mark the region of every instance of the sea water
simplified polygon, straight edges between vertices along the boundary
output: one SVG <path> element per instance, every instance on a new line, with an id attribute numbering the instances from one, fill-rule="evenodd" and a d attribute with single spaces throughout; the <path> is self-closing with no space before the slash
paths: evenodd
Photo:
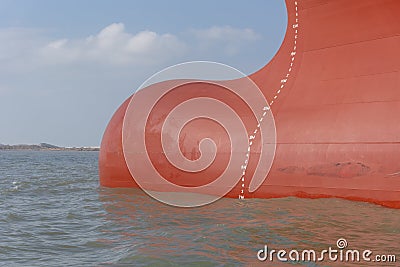
<path id="1" fill-rule="evenodd" d="M 98 152 L 48 151 L 0 151 L 0 266 L 293 266 L 400 266 L 400 211 L 362 202 L 354 202 L 338 199 L 305 199 L 293 198 L 267 199 L 222 199 L 212 204 L 198 208 L 182 208 L 172 207 L 155 201 L 139 189 L 113 189 L 100 187 L 98 176 Z M 374 255 L 395 255 L 397 262 L 378 262 L 329 260 L 326 254 L 323 261 L 278 260 L 276 253 L 269 257 L 271 250 L 286 250 L 286 259 L 291 251 L 315 250 L 320 257 L 320 252 L 329 248 L 339 250 L 336 242 L 340 239 L 345 239 L 348 249 L 361 251 L 371 250 Z M 264 258 L 267 247 L 268 259 Z"/>

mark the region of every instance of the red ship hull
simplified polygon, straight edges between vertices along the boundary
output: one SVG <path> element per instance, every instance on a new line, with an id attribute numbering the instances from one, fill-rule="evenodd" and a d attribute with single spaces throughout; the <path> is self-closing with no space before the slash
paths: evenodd
<path id="1" fill-rule="evenodd" d="M 335 0 L 307 0 L 291 1 L 287 0 L 288 20 L 287 32 L 281 48 L 269 64 L 257 72 L 249 76 L 261 90 L 266 99 L 274 101 L 271 107 L 276 126 L 276 154 L 267 178 L 255 192 L 245 192 L 245 198 L 267 198 L 292 196 L 313 198 L 333 197 L 370 202 L 394 208 L 400 208 L 400 19 L 400 0 Z M 138 187 L 127 166 L 123 150 L 122 139 L 123 122 L 130 98 L 121 105 L 112 118 L 103 136 L 99 159 L 100 185 L 108 187 Z M 242 188 L 239 182 L 226 196 L 237 198 Z"/>

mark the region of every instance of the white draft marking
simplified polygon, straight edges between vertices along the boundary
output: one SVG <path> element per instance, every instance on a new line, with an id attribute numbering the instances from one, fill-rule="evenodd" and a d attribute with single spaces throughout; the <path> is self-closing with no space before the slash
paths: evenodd
<path id="1" fill-rule="evenodd" d="M 256 133 L 257 133 L 263 119 L 266 115 L 268 110 L 270 110 L 270 106 L 272 106 L 274 102 L 278 97 L 287 82 L 289 76 L 293 66 L 295 59 L 297 46 L 298 30 L 299 25 L 298 12 L 298 5 L 297 1 L 294 1 L 295 9 L 295 24 L 291 25 L 294 31 L 294 41 L 293 50 L 290 54 L 291 58 L 290 65 L 284 79 L 281 79 L 281 83 L 280 87 L 276 92 L 274 96 L 272 101 L 270 102 L 268 106 L 263 107 L 264 112 L 258 121 L 258 124 L 252 135 L 249 136 L 249 144 L 247 152 L 245 161 L 241 168 L 243 170 L 241 178 L 242 183 L 241 186 L 242 188 L 239 195 L 239 199 L 245 199 L 245 194 L 244 190 L 245 186 L 245 176 L 249 159 L 251 147 L 255 138 Z"/>

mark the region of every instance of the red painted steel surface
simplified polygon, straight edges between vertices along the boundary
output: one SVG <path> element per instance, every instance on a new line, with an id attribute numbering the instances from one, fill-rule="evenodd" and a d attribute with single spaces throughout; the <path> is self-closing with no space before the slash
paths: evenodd
<path id="1" fill-rule="evenodd" d="M 245 198 L 265 198 L 291 196 L 315 198 L 324 197 L 335 197 L 369 202 L 400 209 L 400 16 L 400 1 L 396 0 L 305 0 L 293 1 L 287 0 L 288 20 L 287 33 L 280 49 L 268 65 L 250 76 L 262 91 L 268 101 L 275 100 L 271 107 L 276 122 L 277 144 L 274 162 L 266 180 L 255 192 L 245 194 Z M 99 159 L 100 185 L 110 187 L 138 187 L 127 168 L 122 149 L 122 122 L 129 102 L 128 98 L 115 113 L 104 134 Z M 237 198 L 240 192 L 240 183 L 226 196 Z M 282 79 L 287 79 L 281 91 L 277 93 L 282 84 Z"/>

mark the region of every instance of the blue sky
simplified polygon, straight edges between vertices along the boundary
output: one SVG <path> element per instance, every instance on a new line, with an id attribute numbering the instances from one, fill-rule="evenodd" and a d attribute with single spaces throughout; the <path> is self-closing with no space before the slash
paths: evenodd
<path id="1" fill-rule="evenodd" d="M 287 21 L 286 8 L 283 0 L 222 1 L 100 1 L 0 0 L 0 143 L 10 144 L 46 142 L 64 146 L 99 146 L 104 129 L 115 110 L 130 95 L 151 75 L 171 65 L 194 60 L 206 60 L 224 63 L 249 74 L 259 69 L 273 57 L 283 40 Z"/>

